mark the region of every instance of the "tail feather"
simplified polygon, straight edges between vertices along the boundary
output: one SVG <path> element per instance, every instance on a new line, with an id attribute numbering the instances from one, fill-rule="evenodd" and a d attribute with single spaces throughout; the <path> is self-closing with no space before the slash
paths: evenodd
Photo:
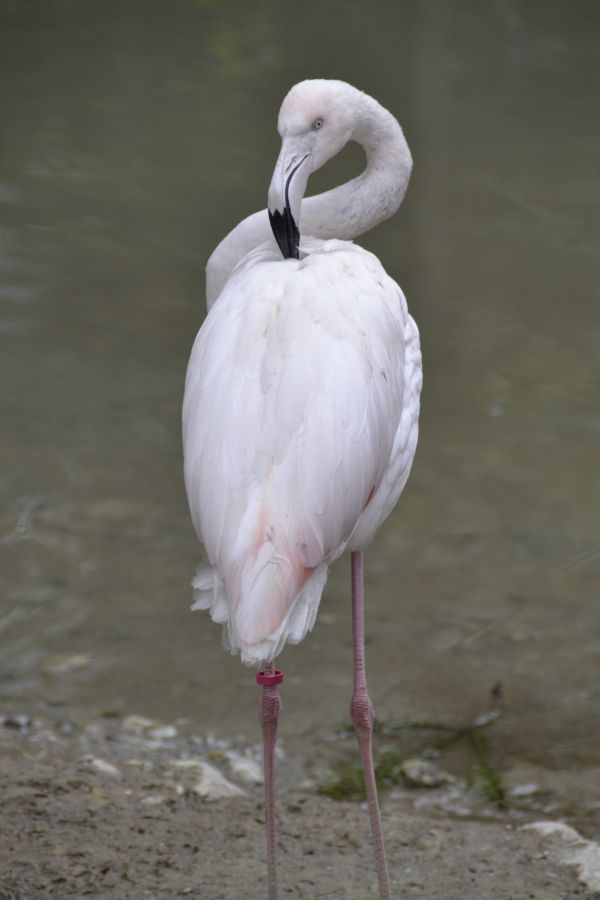
<path id="1" fill-rule="evenodd" d="M 290 601 L 287 612 L 272 632 L 251 643 L 246 641 L 230 624 L 228 631 L 229 645 L 232 652 L 240 652 L 242 661 L 245 665 L 256 665 L 272 661 L 282 650 L 286 642 L 299 643 L 314 626 L 322 593 L 328 576 L 328 568 L 326 563 L 322 563 L 312 570 L 308 570 L 308 575 L 302 587 Z"/>
<path id="2" fill-rule="evenodd" d="M 249 505 L 243 526 L 239 528 L 240 538 L 228 558 L 219 562 L 219 570 L 210 566 L 200 567 L 193 582 L 194 594 L 193 609 L 210 609 L 212 619 L 225 625 L 225 642 L 233 652 L 240 652 L 243 663 L 250 664 L 272 661 L 287 641 L 298 643 L 314 625 L 320 599 L 327 577 L 327 564 L 323 562 L 314 567 L 305 565 L 307 561 L 274 513 L 273 506 L 267 502 L 263 493 L 257 493 L 256 502 Z"/>
<path id="3" fill-rule="evenodd" d="M 233 653 L 240 652 L 243 663 L 247 665 L 259 665 L 273 660 L 281 651 L 285 643 L 299 643 L 314 626 L 321 596 L 328 576 L 327 563 L 322 563 L 312 570 L 303 569 L 304 579 L 301 586 L 293 588 L 289 581 L 281 583 L 281 574 L 292 570 L 290 565 L 266 563 L 253 579 L 248 575 L 251 589 L 245 601 L 245 616 L 252 626 L 250 611 L 258 607 L 261 630 L 252 628 L 247 632 L 237 627 L 227 595 L 225 585 L 216 569 L 208 565 L 200 565 L 193 580 L 194 598 L 192 609 L 209 609 L 213 620 L 224 625 L 224 644 Z M 267 610 L 267 614 L 261 615 L 261 607 Z"/>
<path id="4" fill-rule="evenodd" d="M 304 568 L 297 558 L 285 547 L 281 546 L 282 541 L 266 540 L 260 547 L 256 554 L 247 559 L 242 571 L 239 596 L 236 606 L 234 625 L 240 643 L 252 645 L 264 640 L 271 634 L 275 632 L 285 619 L 295 598 L 299 593 L 313 570 Z"/>
<path id="5" fill-rule="evenodd" d="M 206 564 L 200 564 L 197 568 L 195 575 L 192 581 L 193 596 L 192 611 L 209 609 L 213 621 L 222 624 L 228 621 L 229 615 L 229 606 L 224 584 L 216 568 Z"/>

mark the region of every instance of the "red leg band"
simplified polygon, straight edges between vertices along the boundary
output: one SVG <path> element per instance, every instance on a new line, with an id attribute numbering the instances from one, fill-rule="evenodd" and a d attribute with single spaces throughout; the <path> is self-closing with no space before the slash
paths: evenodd
<path id="1" fill-rule="evenodd" d="M 263 670 L 256 673 L 256 680 L 257 684 L 265 686 L 274 686 L 283 682 L 284 678 L 284 674 L 282 670 L 276 670 L 269 672 Z"/>

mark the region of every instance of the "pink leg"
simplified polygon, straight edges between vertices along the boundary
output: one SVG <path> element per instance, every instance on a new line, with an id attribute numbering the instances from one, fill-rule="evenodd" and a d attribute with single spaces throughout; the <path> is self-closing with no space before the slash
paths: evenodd
<path id="1" fill-rule="evenodd" d="M 358 741 L 363 767 L 379 890 L 381 900 L 391 900 L 391 892 L 383 836 L 374 770 L 372 747 L 372 733 L 374 718 L 373 706 L 367 690 L 364 653 L 364 596 L 363 573 L 363 551 L 351 553 L 354 657 L 354 685 L 350 711 Z"/>
<path id="2" fill-rule="evenodd" d="M 277 900 L 276 842 L 275 795 L 275 747 L 278 724 L 281 707 L 281 702 L 277 689 L 277 684 L 283 680 L 283 673 L 278 670 L 274 670 L 272 664 L 268 664 L 263 671 L 256 675 L 257 682 L 263 686 L 262 696 L 259 706 L 259 720 L 262 726 L 264 762 L 266 817 L 267 866 L 268 880 L 268 900 Z"/>

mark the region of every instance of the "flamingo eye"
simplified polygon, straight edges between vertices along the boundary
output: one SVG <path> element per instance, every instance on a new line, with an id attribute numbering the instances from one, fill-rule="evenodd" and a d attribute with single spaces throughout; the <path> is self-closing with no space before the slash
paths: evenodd
<path id="1" fill-rule="evenodd" d="M 323 120 L 320 116 L 319 118 L 315 119 L 312 126 L 313 130 L 319 130 L 323 125 Z"/>

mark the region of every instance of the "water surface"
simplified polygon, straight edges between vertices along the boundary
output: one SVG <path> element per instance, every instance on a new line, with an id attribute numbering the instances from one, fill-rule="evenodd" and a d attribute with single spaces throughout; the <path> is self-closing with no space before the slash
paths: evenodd
<path id="1" fill-rule="evenodd" d="M 368 669 L 377 711 L 387 717 L 425 715 L 457 720 L 474 715 L 497 680 L 504 684 L 507 708 L 498 730 L 499 753 L 556 767 L 600 765 L 600 664 L 598 582 L 600 574 L 600 305 L 598 295 L 599 12 L 595 3 L 385 3 L 303 4 L 301 11 L 271 0 L 255 4 L 151 0 L 123 3 L 5 0 L 0 15 L 0 111 L 4 136 L 0 150 L 2 403 L 0 665 L 3 706 L 60 715 L 118 708 L 170 720 L 182 715 L 222 734 L 256 734 L 254 675 L 221 650 L 219 628 L 189 609 L 189 580 L 200 555 L 186 508 L 181 472 L 180 409 L 187 356 L 204 313 L 203 267 L 210 250 L 239 219 L 263 205 L 278 146 L 275 115 L 288 86 L 307 76 L 342 77 L 373 94 L 401 119 L 415 158 L 414 178 L 400 213 L 363 240 L 403 287 L 421 330 L 425 372 L 421 438 L 410 485 L 367 556 Z M 352 677 L 348 560 L 335 565 L 314 634 L 280 658 L 286 672 L 284 737 L 309 755 L 346 715 Z M 360 167 L 360 154 L 349 152 L 314 184 L 334 184 Z"/>

